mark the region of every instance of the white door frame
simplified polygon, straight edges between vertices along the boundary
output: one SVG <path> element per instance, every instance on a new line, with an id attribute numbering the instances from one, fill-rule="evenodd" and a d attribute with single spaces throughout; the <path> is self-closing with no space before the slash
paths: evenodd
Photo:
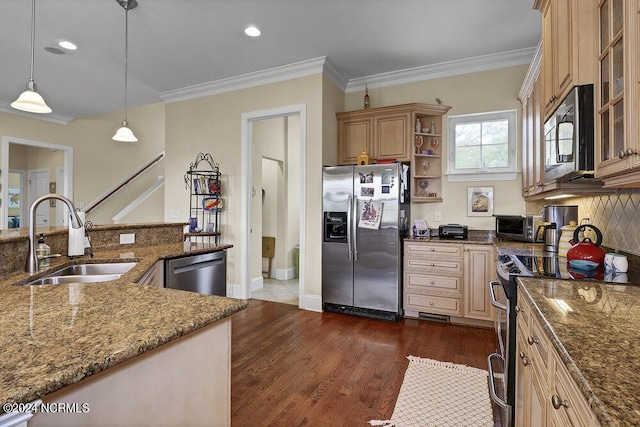
<path id="1" fill-rule="evenodd" d="M 9 171 L 9 144 L 15 144 L 55 150 L 60 150 L 64 152 L 64 161 L 63 166 L 65 171 L 64 190 L 61 194 L 73 200 L 73 147 L 12 137 L 5 135 L 2 139 L 0 171 Z M 1 200 L 6 202 L 8 195 L 8 174 L 6 173 L 0 175 L 1 193 Z M 2 203 L 0 210 L 0 230 L 6 229 L 8 216 L 7 203 Z"/>
<path id="2" fill-rule="evenodd" d="M 304 258 L 306 243 L 306 114 L 306 103 L 288 106 L 242 113 L 241 118 L 241 219 L 240 240 L 241 244 L 240 257 L 240 285 L 239 290 L 240 294 L 237 298 L 246 299 L 250 298 L 251 274 L 251 228 L 252 164 L 252 123 L 255 121 L 296 115 L 300 116 L 300 229 L 299 294 L 299 308 L 303 309 L 306 307 L 305 300 L 305 278 L 306 268 Z"/>

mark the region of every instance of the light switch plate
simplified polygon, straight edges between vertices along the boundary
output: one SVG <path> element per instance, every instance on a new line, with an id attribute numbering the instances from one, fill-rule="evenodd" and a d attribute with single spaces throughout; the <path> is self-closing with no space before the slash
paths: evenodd
<path id="1" fill-rule="evenodd" d="M 439 222 L 442 220 L 441 215 L 441 211 L 435 211 L 434 214 L 434 221 Z"/>
<path id="2" fill-rule="evenodd" d="M 131 244 L 135 243 L 135 234 L 133 233 L 129 233 L 127 234 L 120 234 L 120 244 Z"/>

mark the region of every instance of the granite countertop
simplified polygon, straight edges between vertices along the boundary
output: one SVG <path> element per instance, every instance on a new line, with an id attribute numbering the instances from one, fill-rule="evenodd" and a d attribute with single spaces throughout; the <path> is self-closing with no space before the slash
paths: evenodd
<path id="1" fill-rule="evenodd" d="M 640 299 L 640 286 L 613 284 L 591 281 L 575 281 L 525 278 L 519 277 L 518 281 L 521 293 L 533 303 L 534 312 L 570 373 L 596 414 L 601 425 L 640 426 L 640 395 L 639 391 L 640 377 Z M 562 299 L 572 310 L 565 312 L 554 302 Z"/>
<path id="2" fill-rule="evenodd" d="M 430 238 L 415 238 L 413 237 L 405 238 L 406 241 L 416 241 L 448 243 L 467 244 L 495 244 L 495 232 L 487 230 L 468 230 L 468 234 L 467 239 L 444 238 L 438 237 L 438 229 L 430 229 Z"/>
<path id="3" fill-rule="evenodd" d="M 100 251 L 92 258 L 85 257 L 56 259 L 48 269 L 35 274 L 17 273 L 0 278 L 0 294 L 2 302 L 2 315 L 0 319 L 0 402 L 26 403 L 81 380 L 230 315 L 247 307 L 248 301 L 135 284 L 157 260 L 228 249 L 231 245 L 203 245 L 186 248 L 180 243 L 120 250 Z M 66 265 L 88 262 L 116 262 L 137 260 L 137 265 L 119 279 L 107 282 L 60 285 L 21 286 L 14 283 L 25 283 Z"/>

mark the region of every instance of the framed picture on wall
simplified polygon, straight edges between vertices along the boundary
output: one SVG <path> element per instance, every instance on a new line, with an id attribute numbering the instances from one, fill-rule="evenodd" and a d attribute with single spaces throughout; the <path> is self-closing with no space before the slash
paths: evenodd
<path id="1" fill-rule="evenodd" d="M 8 187 L 8 208 L 20 208 L 20 200 L 21 196 L 20 189 L 19 187 Z"/>
<path id="2" fill-rule="evenodd" d="M 492 185 L 489 187 L 468 187 L 468 216 L 492 216 L 493 214 L 494 194 Z"/>

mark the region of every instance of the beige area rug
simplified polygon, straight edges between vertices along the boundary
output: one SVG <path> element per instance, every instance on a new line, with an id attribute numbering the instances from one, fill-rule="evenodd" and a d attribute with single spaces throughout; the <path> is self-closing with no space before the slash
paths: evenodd
<path id="1" fill-rule="evenodd" d="M 488 372 L 477 368 L 412 356 L 407 356 L 410 362 L 406 372 L 392 416 L 390 420 L 372 420 L 368 423 L 373 426 L 418 427 L 438 426 L 493 427 L 494 423 L 487 382 Z"/>

